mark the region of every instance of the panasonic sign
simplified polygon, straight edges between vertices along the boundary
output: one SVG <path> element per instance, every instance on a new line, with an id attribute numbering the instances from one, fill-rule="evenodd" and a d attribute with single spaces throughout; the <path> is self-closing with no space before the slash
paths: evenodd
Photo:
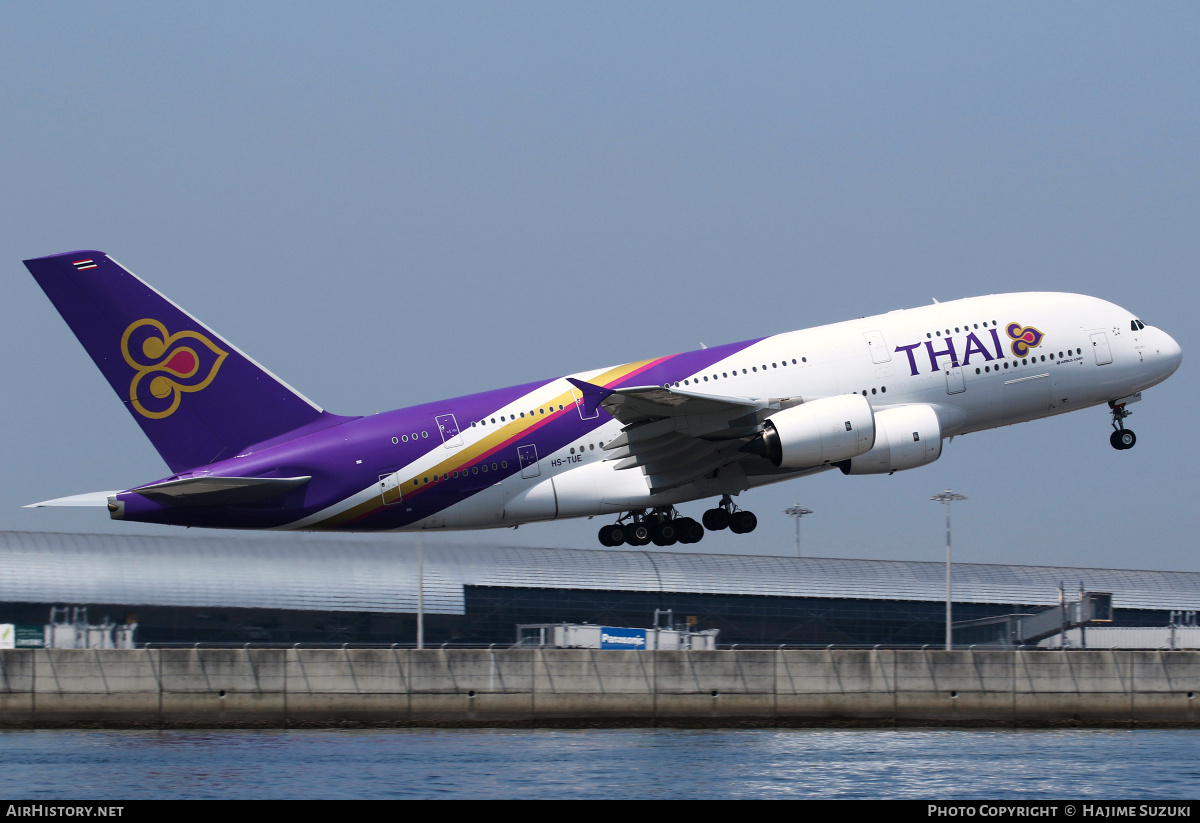
<path id="1" fill-rule="evenodd" d="M 641 650 L 646 648 L 646 629 L 633 629 L 602 627 L 600 649 L 634 649 Z"/>

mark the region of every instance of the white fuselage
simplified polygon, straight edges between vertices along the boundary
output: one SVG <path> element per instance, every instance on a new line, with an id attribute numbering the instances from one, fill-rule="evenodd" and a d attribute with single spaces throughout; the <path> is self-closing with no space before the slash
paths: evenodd
<path id="1" fill-rule="evenodd" d="M 770 336 L 672 384 L 682 390 L 723 397 L 813 400 L 853 392 L 865 397 L 874 411 L 912 404 L 927 404 L 935 410 L 943 438 L 1082 409 L 1135 394 L 1168 378 L 1181 362 L 1180 346 L 1164 331 L 1140 324 L 1131 312 L 1098 298 L 1060 293 L 1019 293 L 963 299 Z M 541 457 L 537 477 L 512 476 L 410 528 L 489 528 L 560 518 L 599 515 L 673 505 L 813 473 L 831 466 L 757 473 L 721 472 L 654 495 L 641 471 L 619 470 L 600 447 L 621 433 L 622 424 L 599 411 L 608 421 L 577 442 Z M 539 406 L 571 390 L 565 378 L 542 385 L 495 414 Z M 586 382 L 608 370 L 598 369 L 569 376 Z M 462 433 L 467 442 L 486 433 L 465 425 Z M 405 468 L 403 476 L 421 474 L 420 464 Z"/>

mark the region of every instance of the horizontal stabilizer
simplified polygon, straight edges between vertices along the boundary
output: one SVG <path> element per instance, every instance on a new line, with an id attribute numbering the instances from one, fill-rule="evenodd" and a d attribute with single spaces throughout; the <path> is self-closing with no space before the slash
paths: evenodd
<path id="1" fill-rule="evenodd" d="M 104 491 L 81 494 L 59 498 L 26 505 L 25 508 L 46 507 L 99 507 L 106 506 L 110 496 L 116 495 L 120 491 Z"/>
<path id="2" fill-rule="evenodd" d="M 230 477 L 202 476 L 158 483 L 129 490 L 162 505 L 181 506 L 205 506 L 246 504 L 278 496 L 311 480 L 311 476 L 284 478 Z"/>

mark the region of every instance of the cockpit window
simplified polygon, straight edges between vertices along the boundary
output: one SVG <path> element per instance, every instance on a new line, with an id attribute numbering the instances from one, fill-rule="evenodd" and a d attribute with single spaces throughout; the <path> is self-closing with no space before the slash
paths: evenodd
<path id="1" fill-rule="evenodd" d="M 1131 321 L 1131 330 L 1136 331 L 1144 329 L 1145 325 L 1139 319 L 1135 319 Z"/>

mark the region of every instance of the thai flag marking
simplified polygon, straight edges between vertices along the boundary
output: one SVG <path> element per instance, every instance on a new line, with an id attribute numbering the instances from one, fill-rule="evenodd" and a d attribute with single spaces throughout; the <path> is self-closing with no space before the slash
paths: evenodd
<path id="1" fill-rule="evenodd" d="M 98 266 L 90 258 L 85 260 L 75 261 L 73 263 L 77 270 L 83 270 L 95 268 Z"/>

